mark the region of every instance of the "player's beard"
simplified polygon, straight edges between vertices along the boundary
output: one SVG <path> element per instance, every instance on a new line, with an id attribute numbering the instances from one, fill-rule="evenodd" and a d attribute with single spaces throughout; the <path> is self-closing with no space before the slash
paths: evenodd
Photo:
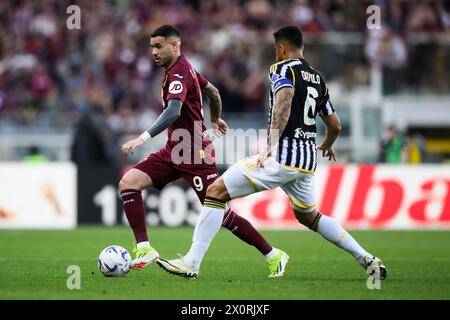
<path id="1" fill-rule="evenodd" d="M 163 65 L 163 61 L 162 58 L 159 57 L 158 59 L 156 58 L 154 59 L 157 65 L 161 67 L 165 66 Z"/>
<path id="2" fill-rule="evenodd" d="M 159 57 L 159 64 L 157 61 L 158 66 L 166 68 L 170 67 L 169 66 L 172 62 L 173 57 L 172 56 L 168 56 L 164 58 L 163 57 Z"/>

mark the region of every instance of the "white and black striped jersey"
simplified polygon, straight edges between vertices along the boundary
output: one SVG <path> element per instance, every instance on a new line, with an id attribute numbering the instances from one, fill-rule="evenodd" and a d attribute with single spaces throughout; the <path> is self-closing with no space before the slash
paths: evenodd
<path id="1" fill-rule="evenodd" d="M 274 64 L 270 67 L 269 76 L 271 85 L 270 96 L 269 125 L 269 135 L 271 129 L 273 108 L 275 103 L 275 94 L 282 88 L 289 87 L 294 89 L 294 94 L 292 102 L 290 116 L 286 127 L 280 136 L 277 158 L 277 161 L 283 165 L 297 168 L 306 171 L 314 172 L 317 165 L 316 132 L 316 126 L 315 119 L 318 114 L 325 116 L 330 115 L 335 112 L 329 98 L 328 89 L 321 75 L 315 70 L 303 59 L 289 59 Z"/>

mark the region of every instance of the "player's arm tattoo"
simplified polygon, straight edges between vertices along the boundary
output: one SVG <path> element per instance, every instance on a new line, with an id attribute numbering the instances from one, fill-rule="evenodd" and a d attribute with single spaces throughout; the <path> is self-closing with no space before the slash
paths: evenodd
<path id="1" fill-rule="evenodd" d="M 172 99 L 168 101 L 168 105 L 161 115 L 157 118 L 152 127 L 147 130 L 151 137 L 153 137 L 157 135 L 166 129 L 179 118 L 181 114 L 182 104 L 183 104 L 180 100 L 176 99 Z"/>
<path id="2" fill-rule="evenodd" d="M 211 115 L 211 120 L 212 122 L 216 122 L 220 117 L 222 110 L 222 103 L 219 91 L 216 87 L 209 82 L 206 86 L 202 88 L 202 91 L 207 95 L 209 103 Z"/>
<path id="3" fill-rule="evenodd" d="M 268 150 L 272 150 L 278 143 L 279 136 L 281 135 L 285 128 L 290 117 L 292 100 L 294 95 L 294 88 L 281 88 L 275 95 L 275 102 L 274 109 L 272 115 L 272 120 L 268 144 Z"/>

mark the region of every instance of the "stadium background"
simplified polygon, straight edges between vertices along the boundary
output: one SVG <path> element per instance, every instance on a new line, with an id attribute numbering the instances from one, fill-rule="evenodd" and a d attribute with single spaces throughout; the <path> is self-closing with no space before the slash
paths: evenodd
<path id="1" fill-rule="evenodd" d="M 417 0 L 409 1 L 304 0 L 282 1 L 259 0 L 243 1 L 24 1 L 0 2 L 0 236 L 5 243 L 18 235 L 12 229 L 77 229 L 60 233 L 24 231 L 19 238 L 47 239 L 50 244 L 75 232 L 88 233 L 87 223 L 103 226 L 91 230 L 103 240 L 92 247 L 93 252 L 100 251 L 102 246 L 121 241 L 131 250 L 131 231 L 121 226 L 126 223 L 116 189 L 120 176 L 131 165 L 164 145 L 166 137 L 163 133 L 127 160 L 120 155 L 120 146 L 149 127 L 161 111 L 160 90 L 163 73 L 153 62 L 148 46 L 149 32 L 164 23 L 176 25 L 182 33 L 182 52 L 200 72 L 219 88 L 223 103 L 223 117 L 233 129 L 265 129 L 267 113 L 267 70 L 274 60 L 272 33 L 278 26 L 295 24 L 304 31 L 305 58 L 323 74 L 328 83 L 332 100 L 342 121 L 343 131 L 336 145 L 338 163 L 331 165 L 320 159 L 317 176 L 320 209 L 351 228 L 369 230 L 358 234 L 376 242 L 382 239 L 397 239 L 392 232 L 371 230 L 396 229 L 406 230 L 443 229 L 434 233 L 418 233 L 432 248 L 447 240 L 450 218 L 450 0 Z M 187 246 L 196 217 L 200 207 L 194 193 L 182 183 L 175 183 L 160 193 L 150 189 L 144 194 L 150 235 L 156 237 L 179 230 Z M 236 210 L 262 229 L 277 229 L 274 234 L 288 241 L 297 235 L 291 231 L 301 229 L 290 210 L 287 198 L 277 189 L 233 202 Z M 219 157 L 234 155 L 235 159 L 255 153 L 260 143 L 247 142 L 228 149 L 225 143 L 216 145 Z M 65 11 L 73 3 L 81 8 L 81 30 L 69 30 L 65 23 L 70 14 Z M 372 30 L 367 27 L 369 5 L 381 7 L 381 27 Z M 1 259 L 14 260 L 14 254 L 3 251 Z M 6 289 L 0 297 L 20 298 Z M 205 118 L 209 127 L 209 112 L 205 98 Z M 319 126 L 319 141 L 325 128 Z M 413 236 L 413 230 L 398 235 Z M 10 275 L 3 270 L 3 282 Z M 438 297 L 449 297 L 445 290 Z M 222 172 L 229 164 L 219 165 Z M 236 138 L 229 134 L 227 142 Z"/>

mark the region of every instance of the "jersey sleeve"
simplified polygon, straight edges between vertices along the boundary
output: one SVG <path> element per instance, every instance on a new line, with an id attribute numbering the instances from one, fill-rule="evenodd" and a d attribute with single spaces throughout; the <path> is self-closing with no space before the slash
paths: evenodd
<path id="1" fill-rule="evenodd" d="M 166 100 L 175 99 L 179 99 L 182 103 L 185 100 L 187 93 L 189 82 L 189 76 L 192 76 L 187 72 L 183 70 L 178 70 L 168 75 L 167 83 L 168 83 Z"/>
<path id="2" fill-rule="evenodd" d="M 329 95 L 328 88 L 325 83 L 325 93 L 323 97 L 321 102 L 319 104 L 319 109 L 318 109 L 321 116 L 327 116 L 332 114 L 335 113 L 335 110 L 331 102 Z"/>
<path id="3" fill-rule="evenodd" d="M 200 88 L 204 88 L 208 83 L 208 80 L 206 78 L 196 71 L 196 75 L 200 86 Z"/>
<path id="4" fill-rule="evenodd" d="M 289 87 L 294 89 L 294 79 L 293 70 L 289 67 L 285 68 L 285 66 L 281 65 L 281 66 L 271 69 L 274 72 L 269 73 L 270 76 L 271 88 L 274 95 L 279 89 L 286 87 Z"/>

